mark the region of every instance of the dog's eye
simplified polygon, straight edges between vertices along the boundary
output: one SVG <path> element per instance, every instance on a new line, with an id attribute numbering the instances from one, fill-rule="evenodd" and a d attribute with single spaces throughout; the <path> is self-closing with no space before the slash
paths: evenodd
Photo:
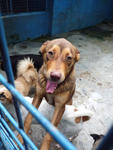
<path id="1" fill-rule="evenodd" d="M 51 56 L 55 55 L 54 54 L 52 51 L 50 51 L 47 53 Z"/>
<path id="2" fill-rule="evenodd" d="M 71 56 L 67 56 L 66 59 L 67 61 L 71 61 L 72 59 L 72 57 Z"/>
<path id="3" fill-rule="evenodd" d="M 54 57 L 54 52 L 52 51 L 48 51 L 47 54 L 47 60 L 53 59 Z"/>

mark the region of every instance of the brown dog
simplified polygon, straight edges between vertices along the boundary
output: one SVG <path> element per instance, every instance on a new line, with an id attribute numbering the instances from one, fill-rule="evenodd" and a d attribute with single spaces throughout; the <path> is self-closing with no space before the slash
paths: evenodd
<path id="1" fill-rule="evenodd" d="M 38 108 L 41 102 L 43 97 L 45 97 L 48 103 L 53 105 L 55 106 L 55 110 L 52 119 L 51 123 L 57 127 L 60 121 L 65 110 L 65 105 L 68 104 L 72 104 L 72 97 L 74 93 L 75 89 L 75 70 L 74 66 L 77 61 L 79 60 L 80 56 L 80 54 L 77 48 L 73 46 L 70 42 L 66 40 L 61 38 L 62 39 L 57 39 L 50 41 L 45 42 L 41 47 L 40 49 L 42 54 L 43 54 L 43 58 L 44 62 L 40 70 L 39 70 L 37 86 L 36 87 L 36 93 L 32 104 L 37 108 Z M 41 146 L 41 150 L 47 150 L 49 149 L 52 138 L 48 132 L 45 137 Z M 24 127 L 27 134 L 29 130 L 32 120 L 32 116 L 29 112 L 24 123 Z M 22 139 L 20 135 L 17 136 L 22 143 Z"/>
<path id="2" fill-rule="evenodd" d="M 31 88 L 31 87 L 36 86 L 37 79 L 38 75 L 37 71 L 34 67 L 34 65 L 31 59 L 29 58 L 25 59 L 24 59 L 20 61 L 19 62 L 17 66 L 17 79 L 15 81 L 15 86 L 18 91 L 24 96 L 27 96 Z M 0 85 L 0 99 L 2 102 L 3 103 L 12 103 L 12 96 L 10 92 L 2 85 Z"/>

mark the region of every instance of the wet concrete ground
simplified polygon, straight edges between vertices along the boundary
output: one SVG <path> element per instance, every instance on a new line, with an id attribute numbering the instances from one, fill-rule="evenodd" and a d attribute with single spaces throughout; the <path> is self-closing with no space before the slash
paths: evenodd
<path id="1" fill-rule="evenodd" d="M 93 133 L 98 134 L 105 134 L 108 129 L 113 121 L 113 24 L 108 23 L 110 24 L 103 24 L 90 28 L 79 31 L 75 31 L 63 34 L 61 34 L 51 38 L 51 37 L 42 38 L 33 40 L 34 41 L 27 41 L 13 45 L 9 45 L 9 51 L 10 55 L 21 54 L 31 53 L 32 54 L 36 54 L 39 50 L 40 45 L 45 41 L 49 39 L 52 39 L 61 37 L 65 38 L 74 44 L 79 49 L 81 57 L 79 62 L 76 65 L 76 76 L 77 80 L 76 82 L 77 88 L 76 86 L 76 91 L 73 98 L 73 105 L 77 107 L 78 106 L 82 105 L 93 112 L 94 114 L 90 120 L 84 123 L 77 137 L 72 141 L 74 145 L 79 149 L 77 150 L 91 150 L 94 141 L 90 135 L 91 134 Z M 40 125 L 33 124 L 32 127 L 32 131 L 31 136 L 36 145 L 39 147 L 41 140 L 44 135 L 45 131 L 42 129 Z M 70 128 L 70 133 L 66 133 L 66 137 L 73 136 L 74 136 L 73 127 L 72 130 Z M 51 149 L 55 150 L 56 149 L 55 144 L 53 144 Z M 61 127 L 65 127 L 65 123 Z"/>

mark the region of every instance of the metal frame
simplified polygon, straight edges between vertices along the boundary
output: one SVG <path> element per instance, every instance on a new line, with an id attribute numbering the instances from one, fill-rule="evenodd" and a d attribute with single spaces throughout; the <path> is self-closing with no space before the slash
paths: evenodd
<path id="1" fill-rule="evenodd" d="M 4 16 L 17 14 L 24 13 L 34 12 L 45 11 L 46 9 L 46 0 L 34 0 L 34 2 L 31 0 L 22 1 L 16 0 L 17 1 L 9 0 L 4 0 L 4 1 L 2 0 L 0 3 L 1 4 L 1 8 L 5 8 L 3 9 L 1 9 L 2 15 Z M 3 7 L 5 6 L 6 8 Z"/>

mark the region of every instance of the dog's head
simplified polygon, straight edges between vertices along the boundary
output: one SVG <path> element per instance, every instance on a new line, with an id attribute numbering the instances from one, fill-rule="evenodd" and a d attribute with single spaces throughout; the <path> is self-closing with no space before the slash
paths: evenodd
<path id="1" fill-rule="evenodd" d="M 60 38 L 61 39 L 56 39 L 51 41 L 47 41 L 42 45 L 40 49 L 43 56 L 44 62 L 44 74 L 47 80 L 46 91 L 49 93 L 53 93 L 55 89 L 56 89 L 58 84 L 62 83 L 70 73 L 73 70 L 75 62 L 77 62 L 80 58 L 80 54 L 77 48 L 74 46 L 68 41 L 66 39 Z"/>

